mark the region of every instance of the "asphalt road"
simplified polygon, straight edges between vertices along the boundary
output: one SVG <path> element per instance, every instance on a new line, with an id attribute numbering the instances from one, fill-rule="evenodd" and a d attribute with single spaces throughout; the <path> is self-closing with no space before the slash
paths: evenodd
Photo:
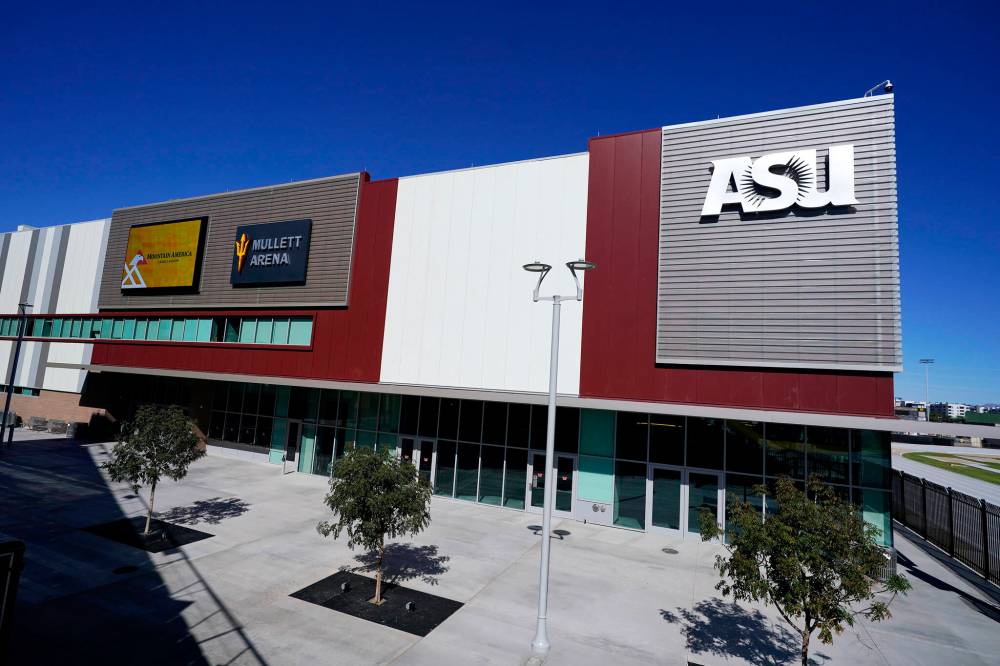
<path id="1" fill-rule="evenodd" d="M 984 499 L 994 504 L 1000 505 L 1000 486 L 901 457 L 903 452 L 923 451 L 946 454 L 968 454 L 980 456 L 991 456 L 1000 459 L 1000 450 L 969 447 L 954 447 L 913 444 L 892 443 L 892 467 L 925 479 L 971 496 Z"/>

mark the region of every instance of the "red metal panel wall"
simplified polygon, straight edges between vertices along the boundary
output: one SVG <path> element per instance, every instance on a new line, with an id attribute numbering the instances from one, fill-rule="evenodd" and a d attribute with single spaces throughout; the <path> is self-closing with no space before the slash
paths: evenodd
<path id="1" fill-rule="evenodd" d="M 362 181 L 358 209 L 348 308 L 315 310 L 312 350 L 226 348 L 221 345 L 168 345 L 125 343 L 94 344 L 92 363 L 103 365 L 353 381 L 375 382 L 379 380 L 397 188 L 396 179 L 371 182 Z"/>
<path id="2" fill-rule="evenodd" d="M 591 139 L 587 231 L 587 258 L 598 263 L 598 269 L 587 275 L 583 322 L 580 394 L 587 397 L 878 416 L 893 416 L 893 379 L 891 373 L 870 373 L 691 366 L 656 366 L 655 349 L 660 190 L 661 131 L 642 132 Z"/>

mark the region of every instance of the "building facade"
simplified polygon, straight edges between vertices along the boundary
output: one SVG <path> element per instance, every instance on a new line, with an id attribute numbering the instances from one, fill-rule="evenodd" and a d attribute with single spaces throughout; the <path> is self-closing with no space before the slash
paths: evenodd
<path id="1" fill-rule="evenodd" d="M 144 401 L 183 403 L 216 451 L 328 476 L 336 458 L 355 446 L 387 447 L 412 460 L 440 497 L 539 512 L 544 491 L 544 449 L 550 310 L 530 297 L 536 278 L 520 267 L 536 259 L 555 266 L 542 292 L 574 293 L 566 262 L 585 257 L 598 265 L 583 278 L 584 299 L 563 304 L 554 480 L 556 515 L 629 529 L 666 531 L 694 536 L 699 510 L 709 508 L 723 524 L 727 492 L 753 500 L 752 487 L 786 475 L 800 481 L 815 474 L 855 502 L 891 545 L 889 432 L 894 428 L 893 372 L 901 369 L 901 349 L 893 96 L 881 96 L 593 138 L 583 153 L 379 181 L 361 173 L 115 210 L 110 223 L 96 310 L 82 308 L 69 317 L 33 316 L 30 339 L 38 344 L 86 339 L 93 347 L 84 399 L 122 416 Z"/>

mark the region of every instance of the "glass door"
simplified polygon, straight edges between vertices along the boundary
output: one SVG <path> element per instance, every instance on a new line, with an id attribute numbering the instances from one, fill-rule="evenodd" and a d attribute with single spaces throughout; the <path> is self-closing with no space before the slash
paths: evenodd
<path id="1" fill-rule="evenodd" d="M 700 516 L 703 508 L 709 510 L 719 525 L 723 519 L 724 501 L 724 491 L 721 472 L 705 470 L 689 470 L 678 467 L 651 464 L 648 469 L 647 484 L 647 521 L 650 531 L 661 531 L 674 534 L 683 538 L 697 538 L 700 533 Z"/>
<path id="2" fill-rule="evenodd" d="M 553 514 L 565 517 L 572 517 L 572 513 L 576 475 L 576 456 L 556 453 L 554 462 L 555 492 Z M 545 452 L 532 451 L 529 455 L 529 480 L 525 501 L 530 511 L 541 513 L 544 507 L 545 489 Z"/>
<path id="3" fill-rule="evenodd" d="M 714 517 L 717 525 L 721 524 L 723 504 L 723 493 L 721 473 L 717 472 L 688 471 L 686 474 L 687 478 L 687 515 L 686 528 L 687 534 L 700 534 L 700 516 L 703 509 L 707 509 Z"/>
<path id="4" fill-rule="evenodd" d="M 420 479 L 433 486 L 434 480 L 434 462 L 435 444 L 434 440 L 418 439 L 403 436 L 400 440 L 400 456 L 401 460 L 412 463 L 416 469 Z"/>
<path id="5" fill-rule="evenodd" d="M 682 511 L 684 490 L 683 477 L 685 472 L 680 468 L 656 465 L 650 465 L 647 480 L 647 524 L 653 532 L 662 530 L 680 534 L 683 517 Z"/>

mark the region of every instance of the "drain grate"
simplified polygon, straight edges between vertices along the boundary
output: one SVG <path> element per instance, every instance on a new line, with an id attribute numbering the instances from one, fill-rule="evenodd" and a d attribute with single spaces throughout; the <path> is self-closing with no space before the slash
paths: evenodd
<path id="1" fill-rule="evenodd" d="M 673 548 L 669 547 L 665 547 L 661 549 L 663 553 L 670 555 L 674 555 L 679 553 L 679 551 Z"/>

